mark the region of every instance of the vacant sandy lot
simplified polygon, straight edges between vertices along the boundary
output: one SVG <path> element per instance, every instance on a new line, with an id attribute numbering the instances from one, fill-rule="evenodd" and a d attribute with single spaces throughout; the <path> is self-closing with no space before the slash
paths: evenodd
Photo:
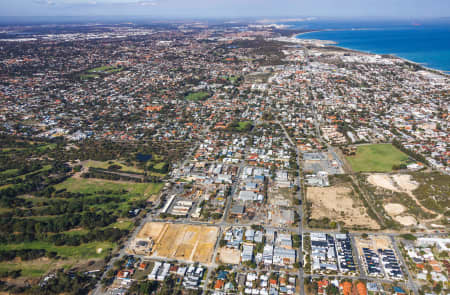
<path id="1" fill-rule="evenodd" d="M 401 214 L 406 211 L 406 209 L 403 205 L 395 203 L 391 203 L 384 205 L 384 207 L 385 210 L 389 215 L 394 216 Z"/>
<path id="2" fill-rule="evenodd" d="M 137 238 L 141 239 L 150 238 L 157 242 L 161 235 L 161 232 L 167 228 L 169 224 L 165 223 L 162 223 L 150 222 L 145 224 L 139 233 L 138 232 Z"/>
<path id="3" fill-rule="evenodd" d="M 218 234 L 218 228 L 210 226 L 200 226 L 152 222 L 146 224 L 138 234 L 137 238 L 142 239 L 150 237 L 154 240 L 155 244 L 151 257 L 162 257 L 172 259 L 177 259 L 190 262 L 210 263 L 213 252 L 214 246 L 216 242 Z"/>
<path id="4" fill-rule="evenodd" d="M 413 216 L 409 215 L 405 215 L 403 214 L 406 210 L 405 206 L 395 203 L 389 203 L 385 205 L 384 204 L 384 208 L 387 213 L 395 220 L 404 226 L 409 226 L 417 224 L 416 220 Z"/>
<path id="5" fill-rule="evenodd" d="M 394 219 L 395 220 L 404 226 L 409 226 L 416 225 L 417 223 L 416 219 L 412 216 L 410 215 L 406 215 L 404 216 L 395 216 Z"/>
<path id="6" fill-rule="evenodd" d="M 268 193 L 268 201 L 270 205 L 279 206 L 283 206 L 287 207 L 292 206 L 292 192 L 290 189 L 286 188 L 279 188 L 277 189 L 273 188 L 269 188 Z"/>
<path id="7" fill-rule="evenodd" d="M 415 182 L 409 174 L 396 174 L 392 175 L 388 174 L 372 174 L 366 179 L 369 183 L 377 187 L 397 192 L 405 193 L 412 198 L 417 205 L 425 212 L 438 215 L 436 217 L 430 220 L 436 220 L 441 219 L 442 215 L 427 208 L 423 206 L 419 200 L 416 197 L 413 192 L 415 190 L 419 187 L 419 183 Z M 386 212 L 395 220 L 404 226 L 409 226 L 417 224 L 416 217 L 409 215 L 401 215 L 406 209 L 400 204 L 393 204 L 389 203 L 389 204 L 384 205 Z M 398 212 L 399 210 L 404 210 L 402 212 Z M 402 209 L 399 206 L 403 207 Z"/>
<path id="8" fill-rule="evenodd" d="M 393 179 L 400 188 L 405 191 L 410 192 L 411 192 L 418 188 L 419 184 L 411 179 L 411 175 L 403 174 L 397 174 L 392 176 Z"/>
<path id="9" fill-rule="evenodd" d="M 240 263 L 240 251 L 236 249 L 226 248 L 221 248 L 219 252 L 219 258 L 222 263 L 230 264 L 234 264 L 236 265 Z"/>
<path id="10" fill-rule="evenodd" d="M 312 202 L 312 219 L 321 219 L 327 217 L 331 220 L 336 221 L 342 221 L 348 227 L 357 226 L 375 229 L 379 229 L 377 222 L 368 216 L 367 211 L 363 204 L 359 199 L 354 199 L 357 197 L 352 197 L 352 188 L 348 185 L 337 185 L 339 186 L 327 187 L 308 187 L 307 196 L 308 201 Z"/>
<path id="11" fill-rule="evenodd" d="M 383 188 L 389 190 L 397 192 L 401 191 L 395 186 L 395 184 L 393 180 L 390 176 L 389 174 L 372 174 L 367 179 L 369 183 L 375 186 Z"/>
<path id="12" fill-rule="evenodd" d="M 418 187 L 418 183 L 417 183 L 411 179 L 411 175 L 405 174 L 397 174 L 393 175 L 385 174 L 371 174 L 367 179 L 369 183 L 375 186 L 379 187 L 396 192 L 407 192 L 411 193 L 413 191 Z"/>

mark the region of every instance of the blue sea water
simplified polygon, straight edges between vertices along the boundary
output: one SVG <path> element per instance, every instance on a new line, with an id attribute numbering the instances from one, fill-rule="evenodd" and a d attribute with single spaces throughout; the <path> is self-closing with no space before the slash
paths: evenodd
<path id="1" fill-rule="evenodd" d="M 327 30 L 302 34 L 296 38 L 309 39 L 331 40 L 337 42 L 337 46 L 362 51 L 379 54 L 392 54 L 421 64 L 427 67 L 450 72 L 450 25 L 447 23 L 437 25 L 433 24 L 422 25 L 418 24 L 412 24 L 399 26 L 379 27 L 372 25 L 365 29 L 362 27 L 358 29 L 340 28 L 336 30 Z"/>

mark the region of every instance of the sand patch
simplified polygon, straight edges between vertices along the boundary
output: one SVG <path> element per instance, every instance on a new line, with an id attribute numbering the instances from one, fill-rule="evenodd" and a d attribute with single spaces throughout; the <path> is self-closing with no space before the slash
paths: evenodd
<path id="1" fill-rule="evenodd" d="M 148 222 L 150 223 L 146 223 L 140 231 L 137 236 L 137 238 L 142 239 L 148 238 L 149 237 L 153 239 L 155 241 L 157 241 L 160 236 L 162 232 L 167 226 L 167 224 L 163 223 L 156 223 Z"/>
<path id="2" fill-rule="evenodd" d="M 416 220 L 413 216 L 409 215 L 401 215 L 406 211 L 406 207 L 400 204 L 393 203 L 389 203 L 389 204 L 384 205 L 384 208 L 387 213 L 396 221 L 400 223 L 401 225 L 406 226 L 411 226 L 417 224 Z"/>
<path id="3" fill-rule="evenodd" d="M 375 186 L 379 187 L 396 192 L 411 192 L 418 188 L 419 184 L 411 179 L 411 175 L 407 174 L 397 174 L 393 175 L 385 174 L 372 174 L 367 179 L 369 183 Z"/>
<path id="4" fill-rule="evenodd" d="M 375 186 L 383 188 L 389 190 L 397 192 L 401 191 L 396 187 L 394 182 L 388 174 L 371 174 L 367 179 L 369 183 Z"/>
<path id="5" fill-rule="evenodd" d="M 411 179 L 411 175 L 405 174 L 397 174 L 392 176 L 393 179 L 399 187 L 403 190 L 408 192 L 412 192 L 413 191 L 419 187 L 419 184 Z"/>
<path id="6" fill-rule="evenodd" d="M 385 205 L 384 204 L 384 208 L 386 212 L 390 215 L 394 217 L 395 216 L 401 214 L 406 211 L 406 207 L 400 204 L 394 203 L 390 203 Z"/>
<path id="7" fill-rule="evenodd" d="M 443 215 L 436 212 L 425 207 L 421 203 L 414 194 L 413 191 L 419 187 L 419 183 L 413 180 L 410 174 L 397 174 L 393 175 L 385 174 L 372 174 L 366 179 L 369 183 L 377 187 L 379 187 L 396 192 L 406 193 L 423 211 L 431 214 L 438 215 L 434 218 L 428 219 L 428 221 L 439 220 Z M 414 220 L 414 224 L 416 224 L 416 219 L 412 216 L 397 216 L 402 213 L 389 212 L 389 203 L 385 207 L 388 214 L 400 223 L 406 226 L 411 225 L 413 218 Z M 395 211 L 395 207 L 391 209 Z"/>
<path id="8" fill-rule="evenodd" d="M 416 225 L 417 223 L 416 219 L 412 216 L 408 215 L 404 216 L 398 216 L 394 217 L 394 221 L 395 220 L 404 226 L 409 226 Z"/>
<path id="9" fill-rule="evenodd" d="M 366 209 L 363 204 L 356 195 L 352 197 L 352 194 L 355 194 L 349 185 L 337 185 L 339 186 L 327 187 L 308 187 L 307 196 L 308 201 L 312 203 L 311 212 L 311 219 L 321 219 L 326 217 L 334 221 L 340 221 L 349 227 L 357 226 L 366 228 L 379 229 L 378 223 L 369 216 Z"/>

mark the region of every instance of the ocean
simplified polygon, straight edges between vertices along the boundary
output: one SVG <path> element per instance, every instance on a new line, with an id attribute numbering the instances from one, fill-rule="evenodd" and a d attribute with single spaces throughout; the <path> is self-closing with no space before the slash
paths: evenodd
<path id="1" fill-rule="evenodd" d="M 338 29 L 332 30 L 334 28 L 329 26 L 328 30 L 307 33 L 297 36 L 297 38 L 308 39 L 315 39 L 335 41 L 337 46 L 355 50 L 379 54 L 391 54 L 421 64 L 426 67 L 440 70 L 445 72 L 450 73 L 450 24 L 446 22 L 437 24 L 428 24 L 413 23 L 406 25 L 378 26 L 372 23 L 365 28 L 363 24 L 355 25 L 341 25 Z M 312 27 L 310 28 L 302 27 L 306 29 L 315 29 Z M 321 29 L 326 29 L 323 24 Z"/>

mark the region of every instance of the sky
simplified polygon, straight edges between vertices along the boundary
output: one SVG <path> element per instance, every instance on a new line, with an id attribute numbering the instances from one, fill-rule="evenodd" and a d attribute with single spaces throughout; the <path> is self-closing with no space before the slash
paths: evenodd
<path id="1" fill-rule="evenodd" d="M 348 18 L 357 17 L 419 18 L 431 18 L 450 17 L 450 0 L 0 0 L 0 16 L 144 16 L 167 17 L 195 17 L 199 18 L 218 17 L 234 18 L 245 17 L 283 17 L 288 16 L 293 17 L 308 16 Z"/>

